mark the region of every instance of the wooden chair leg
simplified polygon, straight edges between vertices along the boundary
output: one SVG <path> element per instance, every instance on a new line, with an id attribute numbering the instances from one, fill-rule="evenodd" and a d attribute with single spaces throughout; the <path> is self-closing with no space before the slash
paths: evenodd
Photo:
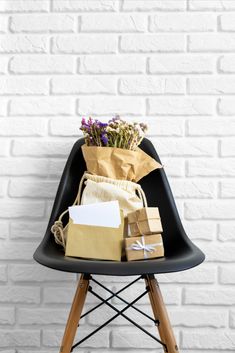
<path id="1" fill-rule="evenodd" d="M 80 319 L 82 311 L 85 301 L 88 288 L 89 284 L 89 279 L 88 279 L 83 275 L 81 275 L 76 292 L 74 297 L 69 316 L 67 322 L 62 342 L 60 349 L 60 353 L 70 353 L 74 340 L 74 339 Z"/>
<path id="2" fill-rule="evenodd" d="M 159 321 L 158 329 L 160 337 L 162 342 L 166 344 L 166 352 L 169 353 L 179 353 L 179 352 L 171 325 L 163 299 L 159 286 L 157 281 L 153 275 L 146 276 L 146 284 L 149 288 L 149 295 L 150 301 L 155 319 Z"/>

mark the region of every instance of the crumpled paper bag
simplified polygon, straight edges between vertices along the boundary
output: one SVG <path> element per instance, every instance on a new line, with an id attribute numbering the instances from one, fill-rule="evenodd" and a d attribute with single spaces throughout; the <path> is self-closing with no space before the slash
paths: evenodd
<path id="1" fill-rule="evenodd" d="M 86 164 L 88 172 L 95 175 L 99 175 L 104 176 L 115 179 L 126 180 L 137 182 L 152 171 L 159 168 L 162 168 L 162 165 L 139 148 L 135 151 L 124 149 L 112 147 L 108 147 L 88 146 L 84 144 L 82 147 L 82 151 Z"/>

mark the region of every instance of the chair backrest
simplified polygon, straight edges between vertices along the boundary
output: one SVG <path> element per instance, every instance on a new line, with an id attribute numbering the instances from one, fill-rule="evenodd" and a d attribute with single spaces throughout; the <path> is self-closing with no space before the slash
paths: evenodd
<path id="1" fill-rule="evenodd" d="M 170 255 L 174 253 L 182 251 L 187 247 L 187 243 L 190 242 L 186 235 L 182 226 L 164 169 L 164 168 L 153 171 L 139 181 L 145 192 L 149 206 L 154 206 L 159 207 L 163 228 L 163 232 L 165 251 L 166 255 Z M 84 139 L 80 138 L 75 144 L 70 154 L 64 169 L 58 189 L 47 230 L 47 234 L 50 234 L 50 229 L 53 223 L 66 208 L 72 204 L 77 194 L 79 182 L 86 168 L 85 162 L 83 158 L 81 147 L 84 143 Z M 145 138 L 139 147 L 156 160 L 161 163 L 161 162 L 155 149 L 151 142 Z"/>

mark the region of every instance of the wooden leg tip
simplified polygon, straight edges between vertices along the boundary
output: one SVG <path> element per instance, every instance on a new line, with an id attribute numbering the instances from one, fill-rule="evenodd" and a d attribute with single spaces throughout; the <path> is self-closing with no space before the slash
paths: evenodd
<path id="1" fill-rule="evenodd" d="M 173 347 L 168 349 L 167 346 L 164 346 L 164 351 L 167 353 L 179 353 L 179 349 L 177 345 L 176 345 Z"/>

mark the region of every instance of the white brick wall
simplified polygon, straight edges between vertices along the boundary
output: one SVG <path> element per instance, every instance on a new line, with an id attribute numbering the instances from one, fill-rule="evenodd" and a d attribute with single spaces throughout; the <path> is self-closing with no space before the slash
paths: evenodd
<path id="1" fill-rule="evenodd" d="M 32 255 L 44 233 L 57 187 L 67 156 L 74 142 L 78 138 L 81 116 L 91 115 L 106 118 L 118 113 L 127 118 L 147 121 L 150 127 L 149 135 L 161 156 L 173 190 L 185 228 L 192 240 L 204 250 L 207 256 L 207 262 L 192 270 L 180 273 L 160 275 L 159 280 L 182 353 L 235 353 L 235 181 L 235 0 L 0 0 L 0 136 L 1 140 L 0 161 L 0 353 L 54 353 L 58 350 L 77 279 L 76 274 L 57 272 L 33 263 Z M 108 352 L 119 353 L 127 351 L 141 353 L 161 351 L 153 342 L 121 319 L 85 343 L 80 351 L 84 353 Z M 81 331 L 85 334 L 112 314 L 110 310 L 103 310 L 86 319 Z M 102 276 L 102 280 L 112 289 L 119 288 L 128 278 L 109 278 Z M 131 310 L 131 317 L 144 324 L 149 331 L 156 332 L 146 320 Z M 125 298 L 133 298 L 143 285 L 139 284 L 126 294 Z M 146 298 L 141 300 L 142 309 L 151 312 Z M 95 302 L 94 298 L 88 297 L 88 308 Z"/>

